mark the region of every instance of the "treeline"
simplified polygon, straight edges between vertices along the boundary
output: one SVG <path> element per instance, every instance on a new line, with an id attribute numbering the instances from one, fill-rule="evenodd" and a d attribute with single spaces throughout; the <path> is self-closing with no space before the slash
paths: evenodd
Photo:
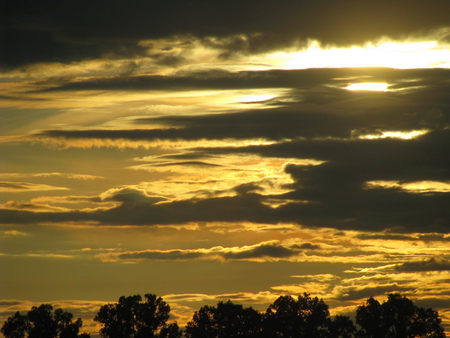
<path id="1" fill-rule="evenodd" d="M 146 337 L 171 338 L 187 337 L 196 338 L 262 337 L 349 338 L 417 338 L 428 337 L 437 338 L 446 337 L 437 311 L 416 306 L 411 300 L 398 294 L 389 294 L 387 300 L 382 303 L 371 297 L 362 305 L 357 308 L 355 316 L 357 327 L 348 316 L 339 315 L 331 318 L 328 305 L 322 300 L 305 293 L 295 298 L 289 295 L 280 296 L 263 312 L 228 301 L 219 303 L 215 306 L 203 306 L 195 312 L 191 320 L 182 331 L 176 322 L 169 323 L 170 307 L 162 298 L 152 294 L 146 294 L 144 299 L 139 295 L 120 298 L 117 303 L 102 305 L 94 320 L 101 325 L 100 336 L 110 338 L 142 338 Z M 73 315 L 60 309 L 53 311 L 53 307 L 47 303 L 33 308 L 24 316 L 18 312 L 9 317 L 0 330 L 6 338 L 89 338 L 89 334 L 80 332 L 82 325 L 82 319 L 74 320 Z"/>

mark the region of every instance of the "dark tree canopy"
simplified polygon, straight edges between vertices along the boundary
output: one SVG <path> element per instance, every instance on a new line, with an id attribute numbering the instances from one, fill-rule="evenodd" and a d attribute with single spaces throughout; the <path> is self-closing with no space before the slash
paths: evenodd
<path id="1" fill-rule="evenodd" d="M 328 336 L 331 338 L 351 338 L 355 337 L 357 330 L 352 320 L 347 316 L 337 315 L 332 321 L 331 318 L 328 322 Z"/>
<path id="2" fill-rule="evenodd" d="M 398 294 L 388 294 L 388 300 L 381 304 L 372 297 L 368 299 L 366 303 L 358 308 L 356 314 L 356 321 L 361 327 L 357 337 L 372 338 L 384 337 L 389 338 L 419 338 L 426 337 L 441 338 L 445 337 L 441 322 L 437 312 L 431 309 L 426 309 L 415 306 L 411 300 Z"/>
<path id="3" fill-rule="evenodd" d="M 289 295 L 280 296 L 263 312 L 258 312 L 251 307 L 247 308 L 231 302 L 218 302 L 217 306 L 204 306 L 194 313 L 192 320 L 186 324 L 185 336 L 191 338 L 227 338 L 231 337 L 254 338 L 273 338 L 280 337 L 303 338 L 445 338 L 445 334 L 437 311 L 416 306 L 411 300 L 399 294 L 388 294 L 388 299 L 382 303 L 372 297 L 356 309 L 356 323 L 360 326 L 358 331 L 350 317 L 340 315 L 330 318 L 328 306 L 323 300 L 305 293 L 296 299 Z M 102 305 L 94 320 L 102 325 L 99 333 L 106 338 L 180 338 L 184 335 L 176 322 L 168 324 L 170 307 L 162 298 L 152 294 L 146 294 L 144 301 L 140 295 L 121 297 L 117 303 Z M 81 319 L 73 320 L 73 315 L 60 309 L 53 311 L 53 307 L 47 303 L 33 308 L 24 316 L 18 312 L 8 318 L 0 330 L 6 338 L 90 338 L 89 333 L 78 334 L 82 324 Z"/>
<path id="4" fill-rule="evenodd" d="M 329 314 L 328 307 L 321 299 L 316 298 L 312 298 L 306 293 L 298 296 L 297 300 L 288 295 L 279 297 L 275 302 L 268 307 L 264 317 L 264 332 L 266 337 L 327 337 L 328 333 L 327 326 Z"/>
<path id="5" fill-rule="evenodd" d="M 102 324 L 100 332 L 103 337 L 114 338 L 128 338 L 159 337 L 159 331 L 167 337 L 176 337 L 175 332 L 179 326 L 167 326 L 167 320 L 169 319 L 170 307 L 162 298 L 152 294 L 146 294 L 143 302 L 141 295 L 137 295 L 126 297 L 120 297 L 118 303 L 103 305 L 94 320 Z"/>
<path id="6" fill-rule="evenodd" d="M 202 306 L 200 310 L 195 312 L 192 322 L 187 323 L 186 332 L 187 337 L 198 338 L 206 338 L 249 337 L 261 337 L 261 315 L 251 307 L 245 308 L 241 305 L 235 304 L 230 301 L 225 302 L 218 302 L 217 307 L 209 306 Z"/>
<path id="7" fill-rule="evenodd" d="M 82 321 L 79 317 L 76 321 L 73 321 L 73 315 L 60 309 L 56 309 L 53 314 L 53 307 L 49 304 L 43 304 L 38 307 L 34 307 L 29 311 L 27 315 L 22 315 L 17 311 L 13 316 L 9 317 L 2 327 L 1 331 L 6 338 L 22 338 L 26 336 L 29 338 L 65 338 L 88 337 L 90 335 L 84 334 L 79 335 L 79 331 L 82 325 Z"/>
<path id="8" fill-rule="evenodd" d="M 27 316 L 19 313 L 21 312 L 16 312 L 13 316 L 9 317 L 2 327 L 1 331 L 6 338 L 23 338 L 27 332 L 31 329 L 31 324 L 29 321 Z"/>

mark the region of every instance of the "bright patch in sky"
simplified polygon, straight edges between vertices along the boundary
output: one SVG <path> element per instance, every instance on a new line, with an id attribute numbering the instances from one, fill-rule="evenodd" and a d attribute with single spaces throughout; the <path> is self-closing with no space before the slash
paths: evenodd
<path id="1" fill-rule="evenodd" d="M 401 183 L 398 181 L 385 181 L 381 180 L 379 181 L 370 181 L 366 183 L 366 188 L 379 188 L 392 189 L 392 188 L 404 190 L 410 193 L 446 193 L 450 192 L 450 182 L 428 181 L 420 181 L 405 183 Z"/>
<path id="2" fill-rule="evenodd" d="M 428 130 L 413 130 L 409 131 L 380 131 L 380 132 L 376 134 L 372 134 L 360 135 L 359 138 L 364 139 L 370 139 L 389 138 L 412 139 L 423 135 L 430 131 Z"/>
<path id="3" fill-rule="evenodd" d="M 264 94 L 261 94 L 257 95 L 251 95 L 243 96 L 240 100 L 240 102 L 250 102 L 248 103 L 255 102 L 259 102 L 266 101 L 272 99 L 276 97 L 276 95 Z"/>
<path id="4" fill-rule="evenodd" d="M 365 82 L 363 83 L 359 83 L 351 84 L 346 87 L 347 90 L 360 90 L 379 91 L 387 91 L 389 85 L 386 83 L 377 83 Z"/>
<path id="5" fill-rule="evenodd" d="M 450 44 L 446 43 L 442 43 L 434 40 L 409 42 L 410 41 L 387 41 L 383 38 L 376 42 L 369 42 L 362 46 L 354 46 L 345 48 L 341 48 L 322 46 L 320 42 L 316 40 L 311 40 L 306 48 L 300 51 L 284 52 L 279 52 L 268 56 L 268 61 L 284 69 L 294 69 L 317 68 L 332 67 L 336 68 L 343 67 L 386 67 L 402 69 L 419 68 L 446 68 L 450 67 Z"/>

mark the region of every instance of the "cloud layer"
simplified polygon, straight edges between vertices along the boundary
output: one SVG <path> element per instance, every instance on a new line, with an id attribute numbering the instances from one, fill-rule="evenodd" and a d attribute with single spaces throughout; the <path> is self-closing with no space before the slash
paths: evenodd
<path id="1" fill-rule="evenodd" d="M 317 39 L 324 42 L 344 45 L 364 42 L 382 36 L 404 36 L 412 33 L 425 34 L 430 30 L 447 26 L 449 6 L 446 0 L 438 0 L 427 6 L 421 1 L 382 1 L 375 4 L 350 1 L 339 3 L 327 0 L 316 3 L 305 1 L 285 1 L 282 6 L 270 2 L 252 1 L 241 2 L 237 1 L 202 1 L 192 4 L 177 0 L 155 3 L 148 3 L 136 0 L 125 4 L 120 1 L 102 1 L 90 6 L 73 1 L 64 4 L 54 1 L 41 1 L 39 5 L 32 1 L 8 2 L 3 5 L 2 16 L 2 66 L 12 67 L 35 62 L 47 62 L 56 60 L 64 62 L 103 57 L 133 57 L 146 54 L 147 50 L 143 41 L 182 35 L 193 36 L 203 39 L 205 43 L 222 49 L 224 58 L 231 53 L 254 53 L 282 47 L 297 41 L 301 43 L 308 39 Z M 177 63 L 177 57 L 166 58 L 161 52 L 160 63 Z"/>

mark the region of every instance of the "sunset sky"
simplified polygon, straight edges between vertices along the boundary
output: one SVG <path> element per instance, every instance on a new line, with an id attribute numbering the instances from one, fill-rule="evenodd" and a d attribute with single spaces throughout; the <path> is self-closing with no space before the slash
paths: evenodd
<path id="1" fill-rule="evenodd" d="M 349 315 L 371 295 L 382 302 L 390 292 L 400 292 L 420 306 L 436 308 L 450 334 L 450 0 L 315 1 L 119 0 L 39 1 L 3 0 L 0 11 L 0 323 L 17 310 L 26 312 L 34 305 L 50 303 L 84 319 L 83 330 L 94 334 L 97 329 L 92 321 L 100 306 L 127 295 L 155 293 L 171 305 L 172 318 L 183 326 L 200 306 L 228 300 L 263 310 L 280 295 L 307 292 L 324 299 L 333 314 Z"/>

